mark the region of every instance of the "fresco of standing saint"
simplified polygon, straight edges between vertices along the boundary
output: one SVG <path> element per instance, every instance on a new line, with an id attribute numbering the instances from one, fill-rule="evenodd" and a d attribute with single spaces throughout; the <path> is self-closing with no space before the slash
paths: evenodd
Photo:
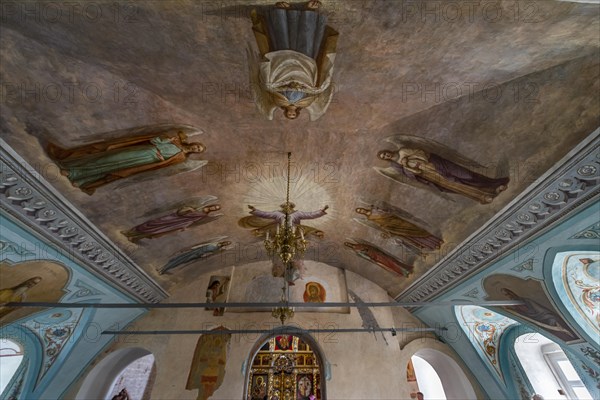
<path id="1" fill-rule="evenodd" d="M 367 218 L 358 220 L 358 221 L 381 231 L 387 237 L 393 237 L 400 242 L 420 254 L 424 251 L 431 251 L 439 249 L 443 242 L 443 240 L 435 236 L 425 229 L 410 221 L 408 214 L 392 206 L 382 202 L 381 208 L 374 205 L 367 208 L 359 207 L 355 209 L 356 212 L 365 216 Z"/>
<path id="2" fill-rule="evenodd" d="M 216 390 L 220 387 L 224 379 L 227 357 L 228 345 L 231 339 L 231 334 L 227 333 L 217 333 L 213 334 L 205 334 L 200 337 L 196 346 L 186 386 L 186 390 L 190 390 L 199 389 L 198 393 L 197 400 L 206 400 L 211 397 Z M 222 326 L 212 331 L 229 331 Z"/>
<path id="3" fill-rule="evenodd" d="M 216 199 L 214 196 L 208 196 L 197 204 L 192 200 L 187 203 L 176 208 L 169 213 L 161 216 L 150 219 L 134 227 L 127 231 L 121 231 L 131 242 L 135 243 L 144 238 L 149 239 L 157 238 L 178 231 L 183 231 L 190 227 L 211 222 L 223 215 L 215 213 L 221 209 L 220 204 L 213 204 Z"/>
<path id="4" fill-rule="evenodd" d="M 142 173 L 166 168 L 185 163 L 187 169 L 194 169 L 205 164 L 204 160 L 187 160 L 190 155 L 205 152 L 205 146 L 199 142 L 188 142 L 186 135 L 181 131 L 177 133 L 160 134 L 147 134 L 142 136 L 122 138 L 104 142 L 99 142 L 69 149 L 62 148 L 50 142 L 46 151 L 59 167 L 62 175 L 66 176 L 73 185 L 89 195 L 93 194 L 97 188 L 114 181 Z"/>
<path id="5" fill-rule="evenodd" d="M 389 168 L 375 168 L 379 173 L 399 182 L 427 189 L 439 194 L 452 193 L 461 195 L 472 199 L 482 204 L 491 203 L 496 196 L 507 188 L 509 181 L 508 177 L 491 178 L 473 171 L 473 169 L 484 169 L 484 167 L 444 146 L 435 142 L 411 136 L 393 136 L 387 140 L 394 144 L 397 148 L 379 151 L 377 155 L 380 159 L 389 162 Z"/>
<path id="6" fill-rule="evenodd" d="M 412 274 L 414 267 L 404 263 L 393 256 L 373 245 L 365 241 L 354 239 L 354 242 L 347 241 L 343 244 L 355 252 L 358 256 L 378 265 L 388 271 L 404 277 L 408 277 Z"/>
<path id="7" fill-rule="evenodd" d="M 225 250 L 225 247 L 231 245 L 231 241 L 216 241 L 200 243 L 188 249 L 183 250 L 169 260 L 159 271 L 161 275 L 175 268 L 198 260 L 207 258 Z"/>

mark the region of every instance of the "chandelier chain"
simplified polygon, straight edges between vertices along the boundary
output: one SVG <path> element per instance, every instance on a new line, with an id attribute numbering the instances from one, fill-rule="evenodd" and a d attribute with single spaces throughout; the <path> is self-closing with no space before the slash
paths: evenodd
<path id="1" fill-rule="evenodd" d="M 289 207 L 290 187 L 290 181 L 291 161 L 291 152 L 288 152 L 287 174 L 287 178 L 286 199 L 286 205 L 288 205 Z M 286 209 L 286 213 L 285 211 L 286 217 L 286 224 L 288 223 L 287 219 L 289 212 L 287 206 Z"/>

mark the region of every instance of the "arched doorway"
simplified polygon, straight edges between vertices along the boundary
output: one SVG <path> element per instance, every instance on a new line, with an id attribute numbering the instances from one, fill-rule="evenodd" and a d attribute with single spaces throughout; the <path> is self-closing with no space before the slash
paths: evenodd
<path id="1" fill-rule="evenodd" d="M 109 354 L 92 369 L 86 377 L 75 399 L 111 399 L 115 390 L 118 394 L 124 387 L 129 393 L 131 400 L 141 400 L 150 399 L 150 393 L 155 372 L 154 358 L 152 353 L 142 348 L 127 348 L 117 350 Z"/>
<path id="2" fill-rule="evenodd" d="M 321 400 L 326 398 L 325 393 L 323 359 L 317 345 L 310 336 L 303 334 L 282 332 L 259 340 L 249 359 L 247 377 L 245 385 L 245 400 Z"/>

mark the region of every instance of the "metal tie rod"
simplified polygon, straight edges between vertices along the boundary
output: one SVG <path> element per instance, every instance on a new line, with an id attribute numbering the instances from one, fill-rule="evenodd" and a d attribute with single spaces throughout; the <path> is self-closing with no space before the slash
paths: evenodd
<path id="1" fill-rule="evenodd" d="M 481 301 L 477 302 L 461 301 L 417 302 L 386 302 L 364 303 L 333 302 L 321 303 L 284 303 L 280 302 L 260 303 L 248 303 L 244 302 L 230 303 L 66 303 L 44 302 L 9 302 L 3 306 L 19 308 L 21 307 L 32 308 L 63 308 L 126 309 L 137 308 L 158 309 L 195 308 L 254 308 L 269 309 L 285 305 L 296 308 L 322 308 L 353 307 L 357 308 L 366 307 L 399 307 L 403 308 L 422 307 L 438 307 L 472 305 L 484 307 L 499 307 L 523 305 L 524 301 L 512 300 L 507 300 L 503 301 Z"/>
<path id="2" fill-rule="evenodd" d="M 224 329 L 208 330 L 141 330 L 137 331 L 117 330 L 105 330 L 100 334 L 107 335 L 164 335 L 201 334 L 261 334 L 270 333 L 283 334 L 306 333 L 363 333 L 390 332 L 395 336 L 397 332 L 428 332 L 447 331 L 446 327 L 436 328 L 361 328 L 301 329 L 289 327 L 274 329 L 246 329 L 228 330 Z"/>

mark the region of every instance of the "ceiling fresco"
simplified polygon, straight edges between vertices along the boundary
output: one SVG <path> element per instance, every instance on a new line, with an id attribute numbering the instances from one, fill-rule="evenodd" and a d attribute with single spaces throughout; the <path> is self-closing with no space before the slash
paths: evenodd
<path id="1" fill-rule="evenodd" d="M 579 252 L 563 252 L 556 255 L 553 265 L 552 272 L 554 282 L 560 297 L 569 300 L 564 302 L 569 311 L 578 321 L 583 326 L 598 335 L 600 332 L 600 317 L 598 307 L 600 300 L 599 254 L 597 251 Z"/>
<path id="2" fill-rule="evenodd" d="M 506 330 L 517 322 L 505 316 L 479 306 L 456 306 L 455 311 L 456 317 L 459 322 L 461 327 L 473 345 L 480 356 L 487 361 L 498 375 L 503 379 L 500 363 L 499 350 L 500 338 Z"/>
<path id="3" fill-rule="evenodd" d="M 39 9 L 39 18 L 25 18 L 21 7 L 2 14 L 0 47 L 2 90 L 0 121 L 3 139 L 104 234 L 166 290 L 206 272 L 268 259 L 261 244 L 285 198 L 287 152 L 292 152 L 290 199 L 298 212 L 317 213 L 302 221 L 309 244 L 305 258 L 356 272 L 386 289 L 391 296 L 397 296 L 510 202 L 597 128 L 600 114 L 597 9 L 593 5 L 539 0 L 528 13 L 514 13 L 514 2 L 497 2 L 498 19 L 458 2 L 461 18 L 449 19 L 441 2 L 438 14 L 421 13 L 424 3 L 415 0 L 411 9 L 390 1 L 323 1 L 319 13 L 328 16 L 325 47 L 312 53 L 318 79 L 304 93 L 315 96 L 293 120 L 271 106 L 295 96 L 266 98 L 274 104 L 256 106 L 253 64 L 261 54 L 260 27 L 251 9 L 264 10 L 272 2 L 217 2 L 171 1 L 127 3 L 95 2 L 95 9 L 80 9 L 52 18 Z"/>

